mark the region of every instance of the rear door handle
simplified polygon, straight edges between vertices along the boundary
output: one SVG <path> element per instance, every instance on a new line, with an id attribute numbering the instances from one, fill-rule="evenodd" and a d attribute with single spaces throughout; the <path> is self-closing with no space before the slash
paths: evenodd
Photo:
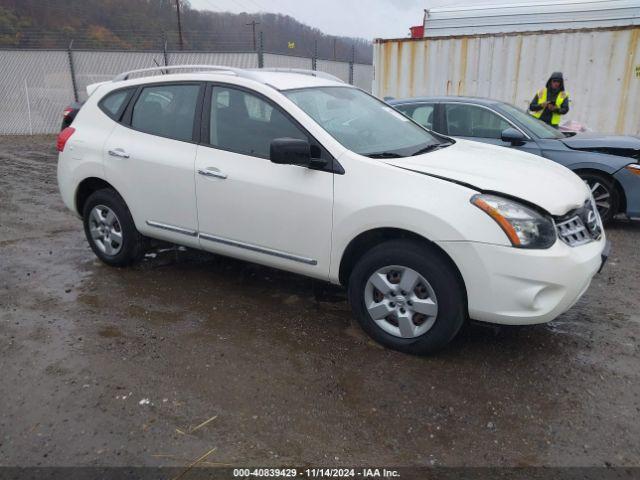
<path id="1" fill-rule="evenodd" d="M 198 174 L 209 177 L 213 177 L 221 179 L 226 179 L 227 175 L 221 172 L 217 169 L 213 167 L 209 167 L 206 169 L 198 169 Z"/>
<path id="2" fill-rule="evenodd" d="M 108 150 L 108 154 L 111 156 L 115 157 L 128 159 L 129 155 L 121 148 L 117 148 Z"/>

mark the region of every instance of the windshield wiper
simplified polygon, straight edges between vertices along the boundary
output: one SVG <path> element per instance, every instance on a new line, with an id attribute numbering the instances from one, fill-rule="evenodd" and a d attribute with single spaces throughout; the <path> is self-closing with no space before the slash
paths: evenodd
<path id="1" fill-rule="evenodd" d="M 443 142 L 441 143 L 431 144 L 410 155 L 413 156 L 422 154 L 438 149 L 443 148 L 452 144 L 452 142 Z M 382 151 L 384 152 L 378 152 L 365 155 L 370 158 L 405 158 L 407 155 L 403 155 L 393 152 Z"/>
<path id="2" fill-rule="evenodd" d="M 433 144 L 429 145 L 419 150 L 412 154 L 412 156 L 414 156 L 427 153 L 438 149 L 443 148 L 452 144 L 451 142 L 441 142 L 443 143 Z"/>
<path id="3" fill-rule="evenodd" d="M 402 158 L 403 156 L 399 154 L 392 152 L 379 152 L 375 153 L 367 154 L 366 156 L 370 158 Z"/>

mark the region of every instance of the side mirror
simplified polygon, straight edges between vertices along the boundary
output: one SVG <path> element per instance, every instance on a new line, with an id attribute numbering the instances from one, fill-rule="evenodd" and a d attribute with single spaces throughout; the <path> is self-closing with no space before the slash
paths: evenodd
<path id="1" fill-rule="evenodd" d="M 512 145 L 516 146 L 523 145 L 526 139 L 525 135 L 520 131 L 514 128 L 508 128 L 501 132 L 501 140 Z"/>
<path id="2" fill-rule="evenodd" d="M 323 168 L 327 163 L 326 159 L 318 158 L 312 158 L 312 152 L 313 148 L 308 141 L 299 139 L 289 138 L 277 138 L 272 141 L 270 145 L 270 159 L 272 163 L 281 164 L 298 165 L 316 169 Z"/>
<path id="3" fill-rule="evenodd" d="M 277 164 L 291 164 L 307 166 L 309 164 L 311 156 L 311 150 L 309 141 L 291 138 L 277 138 L 272 141 L 270 145 L 270 161 Z"/>

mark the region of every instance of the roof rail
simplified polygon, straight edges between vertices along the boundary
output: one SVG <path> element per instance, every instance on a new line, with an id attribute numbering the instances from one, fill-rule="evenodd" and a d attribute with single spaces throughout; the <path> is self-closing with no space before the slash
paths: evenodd
<path id="1" fill-rule="evenodd" d="M 127 80 L 133 74 L 157 72 L 165 73 L 170 71 L 179 70 L 196 70 L 211 71 L 232 74 L 241 77 L 252 79 L 260 82 L 264 81 L 256 74 L 259 72 L 276 72 L 293 73 L 312 76 L 342 83 L 346 83 L 339 78 L 328 73 L 315 70 L 311 70 L 294 68 L 273 68 L 251 69 L 246 69 L 217 65 L 177 65 L 173 66 L 162 66 L 133 70 L 121 73 L 114 77 L 112 81 L 115 82 Z"/>
<path id="2" fill-rule="evenodd" d="M 346 83 L 343 80 L 335 76 L 325 72 L 314 70 L 295 68 L 263 68 L 258 70 L 252 69 L 256 71 L 277 72 L 294 73 L 312 76 L 342 83 Z"/>
<path id="3" fill-rule="evenodd" d="M 168 72 L 174 70 L 205 70 L 232 73 L 239 76 L 244 76 L 243 74 L 247 70 L 232 67 L 216 65 L 177 65 L 173 66 L 162 66 L 140 69 L 133 70 L 121 73 L 112 79 L 113 82 L 127 80 L 132 74 L 158 72 Z"/>

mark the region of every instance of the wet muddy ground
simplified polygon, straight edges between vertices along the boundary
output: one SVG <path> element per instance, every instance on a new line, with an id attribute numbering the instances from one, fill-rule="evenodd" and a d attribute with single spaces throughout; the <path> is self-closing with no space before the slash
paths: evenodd
<path id="1" fill-rule="evenodd" d="M 216 446 L 207 462 L 240 465 L 640 465 L 640 223 L 618 222 L 607 231 L 613 247 L 611 260 L 576 307 L 548 325 L 498 330 L 469 324 L 446 352 L 429 358 L 413 357 L 386 350 L 369 341 L 354 322 L 340 292 L 317 299 L 310 279 L 198 252 L 161 248 L 132 269 L 114 269 L 101 264 L 89 249 L 79 221 L 64 209 L 57 190 L 54 137 L 0 137 L 0 465 L 184 465 Z"/>

